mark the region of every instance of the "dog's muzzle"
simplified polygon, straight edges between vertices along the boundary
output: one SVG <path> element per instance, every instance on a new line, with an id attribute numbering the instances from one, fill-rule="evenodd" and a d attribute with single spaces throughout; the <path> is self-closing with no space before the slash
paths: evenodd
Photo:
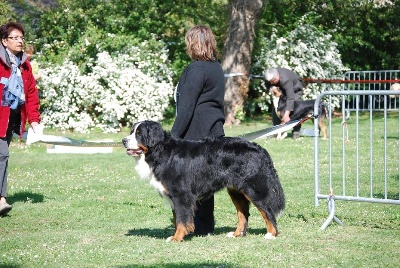
<path id="1" fill-rule="evenodd" d="M 134 157 L 139 156 L 143 153 L 143 150 L 139 149 L 127 149 L 127 154 Z"/>
<path id="2" fill-rule="evenodd" d="M 129 141 L 131 141 L 127 138 L 124 138 L 122 141 L 123 144 L 126 149 L 128 155 L 135 157 L 140 156 L 144 151 L 140 148 L 135 149 L 131 148 L 129 148 Z"/>

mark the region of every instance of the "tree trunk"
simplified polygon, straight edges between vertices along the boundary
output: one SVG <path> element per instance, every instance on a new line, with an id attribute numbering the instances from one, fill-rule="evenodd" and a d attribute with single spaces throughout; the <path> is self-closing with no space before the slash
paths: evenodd
<path id="1" fill-rule="evenodd" d="M 251 59 L 254 42 L 255 32 L 255 28 L 263 7 L 263 0 L 231 0 L 231 10 L 227 36 L 225 42 L 222 60 L 222 67 L 225 74 L 234 73 L 240 73 L 249 74 L 251 66 Z M 241 110 L 248 95 L 249 75 L 229 77 L 226 79 L 225 92 L 225 105 L 226 125 L 239 124 L 240 120 L 236 118 L 237 112 Z"/>

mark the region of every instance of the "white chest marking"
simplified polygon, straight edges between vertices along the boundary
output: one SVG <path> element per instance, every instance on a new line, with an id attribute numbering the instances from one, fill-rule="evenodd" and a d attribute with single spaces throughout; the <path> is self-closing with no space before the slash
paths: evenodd
<path id="1" fill-rule="evenodd" d="M 149 179 L 150 181 L 150 185 L 154 187 L 164 199 L 171 207 L 173 210 L 173 205 L 172 201 L 166 194 L 165 188 L 164 187 L 160 181 L 158 181 L 151 169 L 149 165 L 146 163 L 144 155 L 141 155 L 135 167 L 135 169 L 141 179 Z"/>
<path id="2" fill-rule="evenodd" d="M 146 163 L 144 154 L 142 154 L 137 161 L 135 168 L 136 171 L 141 179 L 148 179 L 152 175 L 152 171 L 149 165 Z"/>

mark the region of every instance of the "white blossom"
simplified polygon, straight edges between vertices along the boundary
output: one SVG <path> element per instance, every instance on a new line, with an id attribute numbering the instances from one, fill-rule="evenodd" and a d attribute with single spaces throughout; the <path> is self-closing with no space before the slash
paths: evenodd
<path id="1" fill-rule="evenodd" d="M 261 52 L 257 57 L 253 67 L 260 69 L 264 72 L 267 68 L 281 67 L 291 69 L 301 77 L 305 78 L 326 79 L 341 79 L 343 72 L 349 70 L 342 63 L 341 56 L 336 43 L 332 41 L 332 36 L 321 32 L 315 27 L 305 23 L 306 14 L 299 22 L 297 27 L 285 37 L 278 37 L 275 30 L 269 38 L 265 38 L 264 42 L 264 47 Z M 303 89 L 303 99 L 314 99 L 322 92 L 326 90 L 339 90 L 342 88 L 340 84 L 332 84 L 310 83 Z M 261 94 L 264 100 L 260 106 L 261 110 L 268 110 L 268 104 L 272 102 L 270 94 Z M 338 97 L 332 96 L 334 108 L 340 105 Z M 266 90 L 263 83 L 255 89 L 264 93 Z"/>
<path id="2" fill-rule="evenodd" d="M 41 77 L 40 85 L 43 105 L 42 120 L 46 127 L 59 128 L 63 130 L 70 129 L 85 133 L 94 128 L 99 128 L 105 132 L 118 132 L 122 125 L 145 119 L 156 120 L 163 120 L 163 114 L 168 105 L 173 93 L 172 72 L 168 65 L 167 50 L 162 50 L 149 58 L 141 48 L 133 47 L 129 52 L 112 57 L 106 52 L 99 53 L 92 63 L 92 72 L 83 75 L 74 63 L 67 58 L 61 66 L 53 66 L 39 70 Z"/>

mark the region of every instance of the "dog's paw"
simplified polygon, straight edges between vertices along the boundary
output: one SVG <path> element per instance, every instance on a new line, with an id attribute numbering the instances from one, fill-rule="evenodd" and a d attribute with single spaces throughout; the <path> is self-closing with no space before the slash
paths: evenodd
<path id="1" fill-rule="evenodd" d="M 184 240 L 178 240 L 175 238 L 173 237 L 175 236 L 171 236 L 167 238 L 166 241 L 167 242 L 181 242 Z"/>
<path id="2" fill-rule="evenodd" d="M 236 237 L 242 237 L 246 236 L 246 232 L 240 232 L 240 233 L 239 235 L 235 235 L 235 232 L 229 232 L 227 235 L 227 237 L 235 238 Z"/>
<path id="3" fill-rule="evenodd" d="M 264 237 L 265 239 L 270 240 L 275 240 L 276 239 L 276 235 L 275 237 L 272 233 L 267 233 Z"/>
<path id="4" fill-rule="evenodd" d="M 235 232 L 230 232 L 226 235 L 228 236 L 226 237 L 235 238 L 234 233 Z"/>

